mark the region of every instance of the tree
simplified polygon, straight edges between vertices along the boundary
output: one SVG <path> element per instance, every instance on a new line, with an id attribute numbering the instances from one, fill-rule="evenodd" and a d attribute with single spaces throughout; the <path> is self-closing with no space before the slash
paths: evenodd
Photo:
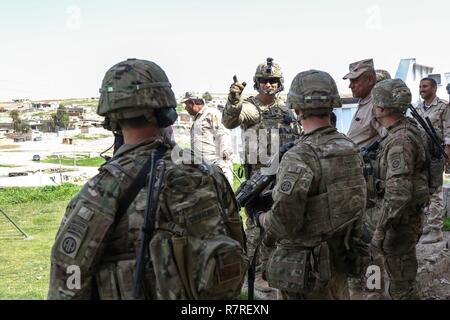
<path id="1" fill-rule="evenodd" d="M 69 124 L 69 116 L 68 111 L 66 107 L 60 105 L 57 110 L 56 114 L 52 114 L 52 117 L 56 126 L 62 128 L 67 129 L 67 128 Z"/>
<path id="2" fill-rule="evenodd" d="M 11 110 L 9 114 L 13 121 L 13 127 L 15 132 L 20 133 L 28 133 L 31 128 L 29 124 L 24 122 L 20 117 L 20 114 L 18 110 L 17 109 L 15 110 Z"/>
<path id="3" fill-rule="evenodd" d="M 10 113 L 9 114 L 12 119 L 13 123 L 13 127 L 15 132 L 21 132 L 22 120 L 20 119 L 20 115 L 19 111 L 15 109 L 15 110 L 10 111 Z"/>

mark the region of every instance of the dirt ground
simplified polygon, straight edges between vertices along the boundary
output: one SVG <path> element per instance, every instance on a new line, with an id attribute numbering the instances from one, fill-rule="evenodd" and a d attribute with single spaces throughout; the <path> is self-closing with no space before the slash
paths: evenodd
<path id="1" fill-rule="evenodd" d="M 64 181 L 64 177 L 58 173 L 48 173 L 49 169 L 60 169 L 59 164 L 49 164 L 36 161 L 32 161 L 33 155 L 38 155 L 43 159 L 48 156 L 57 155 L 72 157 L 73 154 L 83 154 L 95 157 L 112 145 L 113 141 L 113 136 L 95 140 L 75 140 L 72 145 L 62 143 L 62 138 L 54 134 L 43 134 L 43 141 L 31 141 L 15 143 L 9 139 L 0 139 L 0 187 L 14 187 L 12 186 L 34 187 L 58 184 Z M 63 168 L 70 168 L 73 170 L 65 175 L 71 180 L 78 180 L 82 182 L 93 176 L 98 172 L 97 168 L 87 167 L 60 166 Z M 27 172 L 29 176 L 8 177 L 9 172 Z"/>

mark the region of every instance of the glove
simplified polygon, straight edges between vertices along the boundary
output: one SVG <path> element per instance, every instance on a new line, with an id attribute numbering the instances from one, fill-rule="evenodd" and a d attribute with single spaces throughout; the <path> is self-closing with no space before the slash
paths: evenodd
<path id="1" fill-rule="evenodd" d="M 237 105 L 240 101 L 241 97 L 241 95 L 246 85 L 246 83 L 244 82 L 242 83 L 238 82 L 236 75 L 234 76 L 233 77 L 233 83 L 230 87 L 229 95 L 228 98 L 229 102 L 233 105 Z"/>

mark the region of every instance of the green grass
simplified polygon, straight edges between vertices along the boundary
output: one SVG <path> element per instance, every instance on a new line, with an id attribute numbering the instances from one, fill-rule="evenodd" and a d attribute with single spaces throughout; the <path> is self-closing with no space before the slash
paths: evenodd
<path id="1" fill-rule="evenodd" d="M 110 137 L 113 135 L 107 134 L 95 134 L 91 135 L 87 134 L 79 134 L 74 136 L 74 138 L 78 140 L 94 140 Z"/>
<path id="2" fill-rule="evenodd" d="M 446 231 L 450 231 L 450 218 L 444 218 L 443 225 L 443 230 Z"/>
<path id="3" fill-rule="evenodd" d="M 0 206 L 24 204 L 32 202 L 46 203 L 51 202 L 55 200 L 69 200 L 75 193 L 79 191 L 81 187 L 76 185 L 67 183 L 57 186 L 48 186 L 37 188 L 6 188 L 0 191 Z"/>
<path id="4" fill-rule="evenodd" d="M 41 117 L 47 115 L 47 113 L 43 112 L 36 112 L 38 113 L 34 113 L 33 112 L 32 117 Z"/>
<path id="5" fill-rule="evenodd" d="M 69 100 L 65 100 L 61 101 L 62 104 L 66 106 L 73 104 L 75 105 L 92 106 L 97 106 L 99 101 L 98 99 L 90 100 L 92 99 L 67 99 Z"/>
<path id="6" fill-rule="evenodd" d="M 0 191 L 0 199 L 1 209 L 5 212 L 27 233 L 31 236 L 33 240 L 24 240 L 21 235 L 4 216 L 0 214 L 0 299 L 45 299 L 47 294 L 50 268 L 49 260 L 51 248 L 69 199 L 80 190 L 79 186 L 66 184 L 61 186 L 38 188 L 11 188 Z M 20 199 L 19 204 L 16 202 Z"/>
<path id="7" fill-rule="evenodd" d="M 94 157 L 90 158 L 86 156 L 82 156 L 84 157 L 76 158 L 75 160 L 76 166 L 97 167 L 101 166 L 105 161 L 103 158 L 99 157 Z M 72 166 L 74 165 L 74 159 L 69 157 L 63 157 L 61 160 L 61 164 L 63 165 Z M 59 159 L 55 156 L 53 156 L 48 158 L 41 161 L 47 163 L 60 164 L 60 159 Z"/>
<path id="8" fill-rule="evenodd" d="M 11 165 L 7 164 L 9 165 L 0 164 L 0 167 L 11 168 L 21 167 L 22 166 L 15 165 Z"/>

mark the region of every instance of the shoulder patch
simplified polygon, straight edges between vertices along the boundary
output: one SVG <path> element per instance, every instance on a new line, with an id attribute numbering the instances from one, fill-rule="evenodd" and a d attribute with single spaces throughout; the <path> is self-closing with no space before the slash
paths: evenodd
<path id="1" fill-rule="evenodd" d="M 405 171 L 406 167 L 406 165 L 403 153 L 399 152 L 397 152 L 389 155 L 388 160 L 388 164 L 389 168 L 394 174 L 397 173 L 401 173 Z"/>
<path id="2" fill-rule="evenodd" d="M 279 185 L 278 191 L 285 194 L 289 195 L 291 194 L 293 189 L 299 178 L 299 175 L 298 175 L 287 174 L 283 176 L 281 181 Z"/>

